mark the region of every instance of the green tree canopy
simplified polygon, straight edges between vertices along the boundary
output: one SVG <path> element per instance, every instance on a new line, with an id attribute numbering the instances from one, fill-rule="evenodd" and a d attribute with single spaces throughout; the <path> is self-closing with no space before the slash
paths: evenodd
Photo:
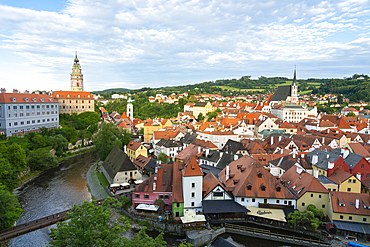
<path id="1" fill-rule="evenodd" d="M 16 196 L 7 190 L 5 186 L 0 183 L 0 230 L 4 230 L 4 229 L 12 227 L 15 221 L 19 219 L 21 214 L 23 210 L 21 208 Z"/>
<path id="2" fill-rule="evenodd" d="M 56 155 L 60 156 L 61 155 L 66 151 L 68 150 L 68 141 L 63 135 L 59 134 L 54 136 L 49 136 L 48 139 L 48 145 L 52 146 L 52 148 L 56 151 Z"/>
<path id="3" fill-rule="evenodd" d="M 303 227 L 307 229 L 310 229 L 314 231 L 318 228 L 320 221 L 319 219 L 315 217 L 315 215 L 312 211 L 306 210 L 304 211 L 294 211 L 294 213 L 289 213 L 288 218 L 288 223 L 296 227 L 297 226 Z"/>
<path id="4" fill-rule="evenodd" d="M 116 146 L 120 149 L 124 148 L 123 147 L 123 143 L 127 142 L 128 144 L 128 139 L 126 135 L 129 135 L 129 132 L 125 132 L 121 129 L 116 127 L 113 123 L 103 123 L 101 127 L 101 129 L 96 136 L 93 142 L 95 144 L 99 154 L 101 160 L 105 160 L 113 148 L 115 146 Z"/>
<path id="5" fill-rule="evenodd" d="M 72 213 L 67 213 L 69 221 L 57 222 L 57 228 L 51 228 L 51 236 L 53 239 L 49 244 L 52 246 L 99 246 L 103 247 L 128 246 L 157 246 L 159 247 L 167 245 L 163 238 L 163 234 L 161 234 L 155 239 L 153 239 L 146 234 L 144 228 L 130 240 L 120 235 L 120 233 L 126 232 L 130 227 L 129 223 L 123 218 L 118 222 L 116 221 L 110 222 L 112 210 L 108 206 L 113 202 L 117 206 L 121 206 L 117 200 L 112 198 L 107 198 L 100 206 L 96 205 L 96 201 L 90 202 L 84 202 L 80 207 L 76 205 L 72 208 Z"/>
<path id="6" fill-rule="evenodd" d="M 30 151 L 30 153 L 28 157 L 28 164 L 31 170 L 43 170 L 58 166 L 58 161 L 56 157 L 51 153 L 47 150 L 42 148 L 40 148 L 33 151 Z"/>
<path id="7" fill-rule="evenodd" d="M 198 117 L 197 115 L 197 120 L 200 121 L 201 121 L 205 118 L 204 117 L 202 113 L 199 113 Z"/>
<path id="8" fill-rule="evenodd" d="M 158 160 L 162 161 L 164 163 L 168 163 L 169 161 L 168 157 L 165 153 L 161 152 L 158 156 L 158 158 L 157 156 Z"/>

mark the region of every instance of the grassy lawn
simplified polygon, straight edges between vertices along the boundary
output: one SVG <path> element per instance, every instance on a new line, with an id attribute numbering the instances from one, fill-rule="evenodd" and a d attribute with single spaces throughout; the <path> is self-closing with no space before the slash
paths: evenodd
<path id="1" fill-rule="evenodd" d="M 230 90 L 239 91 L 239 90 L 244 92 L 245 91 L 262 91 L 265 89 L 241 89 L 228 86 L 211 86 L 215 88 L 218 87 L 216 88 L 221 88 L 223 90 L 228 89 L 226 90 Z"/>
<path id="2" fill-rule="evenodd" d="M 103 188 L 104 188 L 109 185 L 109 184 L 105 177 L 103 173 L 96 172 L 96 174 L 98 178 L 100 183 L 102 184 Z"/>
<path id="3" fill-rule="evenodd" d="M 306 91 L 302 91 L 297 94 L 301 94 L 299 95 L 307 94 L 311 94 L 312 92 L 312 90 L 304 90 Z"/>
<path id="4" fill-rule="evenodd" d="M 306 84 L 311 85 L 313 85 L 318 86 L 322 84 L 319 82 L 309 82 Z"/>

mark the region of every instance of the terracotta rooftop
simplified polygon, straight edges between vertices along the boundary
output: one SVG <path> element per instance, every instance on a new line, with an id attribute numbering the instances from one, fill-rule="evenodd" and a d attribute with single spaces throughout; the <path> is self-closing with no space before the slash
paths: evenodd
<path id="1" fill-rule="evenodd" d="M 59 102 L 54 98 L 56 97 L 50 97 L 49 95 L 45 94 L 34 94 L 14 93 L 0 93 L 0 103 L 17 103 L 15 104 L 24 103 L 51 103 L 51 102 L 55 103 Z"/>
<path id="2" fill-rule="evenodd" d="M 343 183 L 344 182 L 351 177 L 356 175 L 354 175 L 346 172 L 345 171 L 338 168 L 334 170 L 332 175 L 328 177 L 328 179 L 337 184 Z"/>
<path id="3" fill-rule="evenodd" d="M 135 151 L 143 145 L 139 142 L 130 141 L 128 145 L 127 144 L 127 148 L 131 148 L 130 149 Z M 144 146 L 143 148 L 145 148 Z"/>
<path id="4" fill-rule="evenodd" d="M 182 172 L 184 177 L 191 176 L 203 176 L 203 172 L 202 172 L 196 159 L 195 160 L 195 156 L 192 156 L 190 160 L 188 162 L 185 168 L 184 168 Z"/>
<path id="5" fill-rule="evenodd" d="M 365 193 L 358 193 L 344 192 L 332 191 L 330 192 L 333 211 L 336 213 L 341 213 L 359 215 L 363 215 L 370 216 L 370 195 Z M 359 201 L 359 208 L 356 208 L 356 199 L 360 200 Z M 342 206 L 338 205 L 342 203 Z"/>

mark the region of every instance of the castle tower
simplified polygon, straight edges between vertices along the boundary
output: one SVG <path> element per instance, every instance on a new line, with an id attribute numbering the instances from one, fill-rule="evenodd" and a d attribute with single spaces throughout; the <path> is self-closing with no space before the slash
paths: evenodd
<path id="1" fill-rule="evenodd" d="M 128 102 L 127 107 L 127 116 L 132 122 L 133 120 L 133 106 L 132 102 L 135 101 L 131 99 L 131 94 L 129 94 L 129 98 L 127 102 Z"/>
<path id="2" fill-rule="evenodd" d="M 296 69 L 295 67 L 294 74 L 293 83 L 291 87 L 291 98 L 290 96 L 291 103 L 297 103 L 298 101 L 297 89 L 296 78 Z"/>
<path id="3" fill-rule="evenodd" d="M 72 69 L 71 78 L 71 91 L 83 91 L 83 75 L 81 71 L 81 67 L 79 63 L 79 59 L 77 57 L 77 52 L 76 50 L 76 55 Z"/>

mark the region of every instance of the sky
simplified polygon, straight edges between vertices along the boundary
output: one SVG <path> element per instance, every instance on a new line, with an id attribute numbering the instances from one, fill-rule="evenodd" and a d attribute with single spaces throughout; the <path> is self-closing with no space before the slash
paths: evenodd
<path id="1" fill-rule="evenodd" d="M 70 90 L 70 78 L 75 52 L 77 51 L 84 76 L 85 91 L 101 90 L 111 88 L 128 88 L 157 87 L 192 84 L 220 79 L 231 79 L 249 75 L 253 78 L 279 76 L 292 78 L 296 65 L 298 79 L 315 78 L 338 78 L 349 77 L 355 74 L 370 74 L 370 0 L 301 1 L 289 0 L 152 0 L 0 0 L 0 86 L 10 92 L 14 89 L 23 90 Z"/>

